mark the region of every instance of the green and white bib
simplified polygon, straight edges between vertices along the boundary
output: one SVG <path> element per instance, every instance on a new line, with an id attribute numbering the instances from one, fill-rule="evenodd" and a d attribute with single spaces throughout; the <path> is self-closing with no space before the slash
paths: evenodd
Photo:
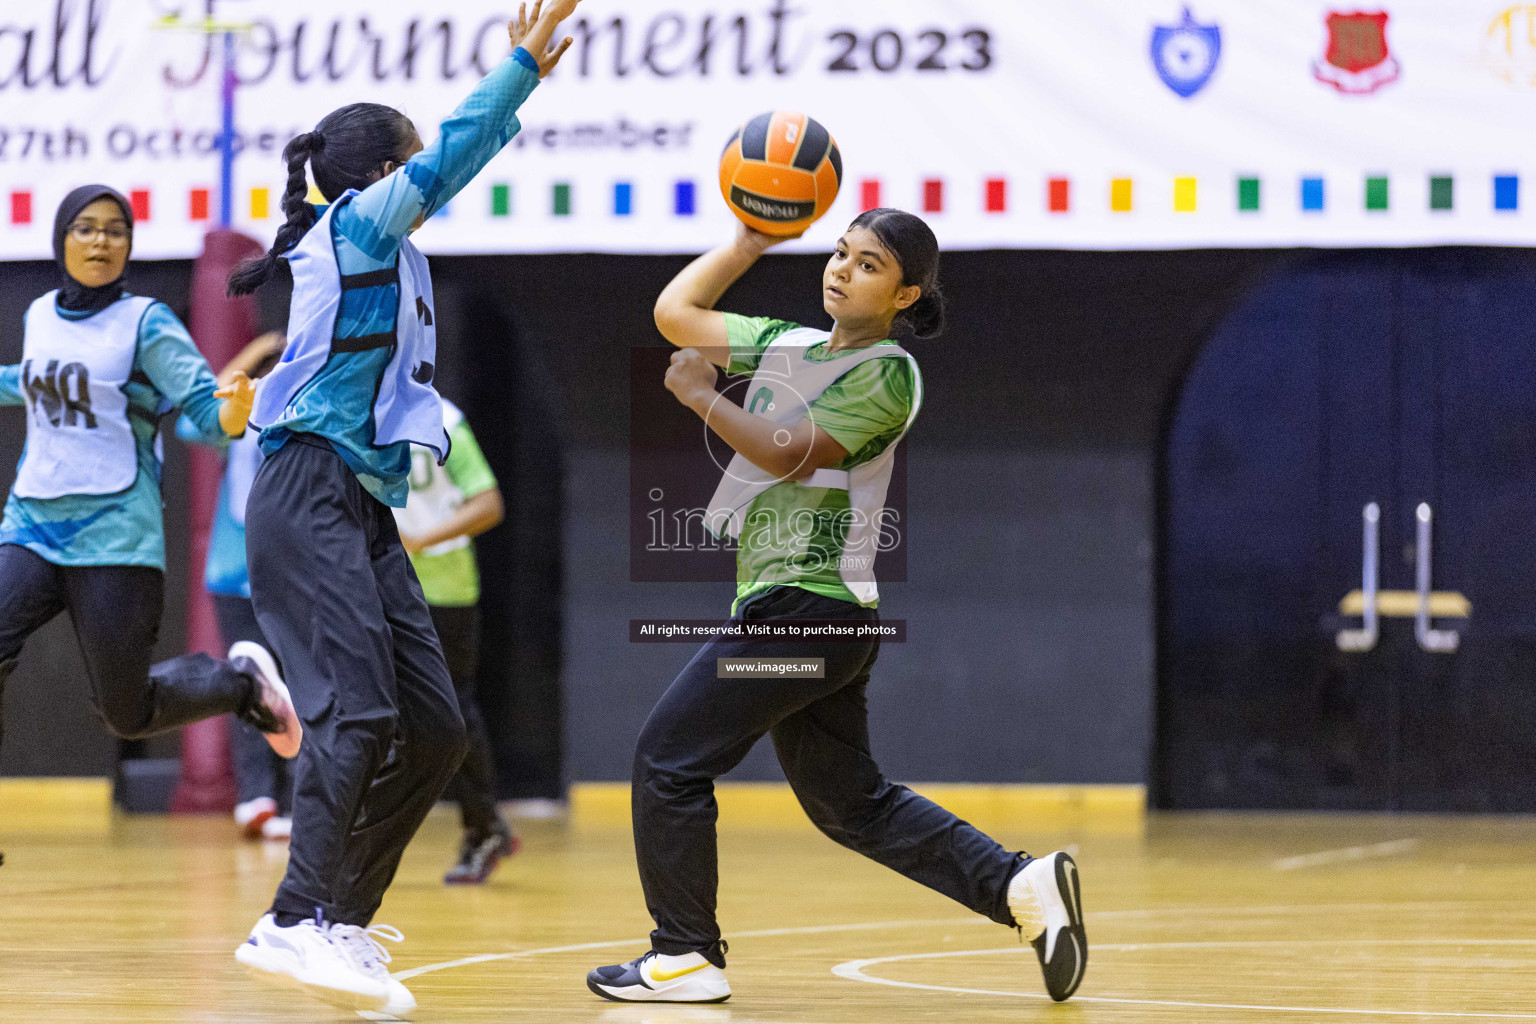
<path id="1" fill-rule="evenodd" d="M 443 399 L 444 427 L 452 443 L 448 460 L 440 466 L 432 449 L 413 445 L 407 506 L 393 510 L 402 535 L 422 535 L 450 520 L 468 498 L 498 486 L 496 480 L 477 443 L 462 412 L 448 400 Z M 412 554 L 412 562 L 429 605 L 463 607 L 478 604 L 480 585 L 472 539 L 462 535 Z"/>
<path id="2" fill-rule="evenodd" d="M 901 346 L 888 342 L 841 353 L 827 353 L 828 332 L 779 323 L 730 318 L 733 336 L 750 326 L 766 323 L 772 338 L 756 358 L 756 367 L 743 403 L 749 412 L 789 428 L 808 417 L 816 423 L 818 399 L 860 367 L 875 360 L 905 360 L 911 380 L 911 398 L 894 427 L 895 435 L 879 452 L 861 462 L 853 449 L 842 468 L 817 470 L 799 481 L 775 477 L 737 454 L 730 462 L 709 506 L 707 524 L 714 534 L 738 539 L 738 599 L 784 582 L 870 607 L 879 603 L 874 570 L 875 555 L 893 536 L 885 517 L 885 502 L 897 446 L 912 424 L 921 405 L 921 380 L 915 360 Z M 859 396 L 840 393 L 839 419 L 846 419 L 849 405 L 858 405 Z M 847 448 L 838 428 L 818 424 Z M 871 408 L 890 416 L 889 405 L 871 401 Z"/>

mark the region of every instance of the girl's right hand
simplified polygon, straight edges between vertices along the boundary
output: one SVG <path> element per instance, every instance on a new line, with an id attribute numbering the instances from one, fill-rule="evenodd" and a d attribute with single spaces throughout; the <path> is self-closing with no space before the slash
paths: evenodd
<path id="1" fill-rule="evenodd" d="M 771 235 L 757 230 L 749 226 L 744 222 L 738 221 L 736 244 L 740 248 L 761 254 L 774 245 L 801 237 L 803 232 L 792 235 Z"/>
<path id="2" fill-rule="evenodd" d="M 229 382 L 215 391 L 214 396 L 222 400 L 218 415 L 221 427 L 228 436 L 237 437 L 245 432 L 253 406 L 255 387 L 254 383 L 244 372 L 236 370 L 230 377 Z"/>

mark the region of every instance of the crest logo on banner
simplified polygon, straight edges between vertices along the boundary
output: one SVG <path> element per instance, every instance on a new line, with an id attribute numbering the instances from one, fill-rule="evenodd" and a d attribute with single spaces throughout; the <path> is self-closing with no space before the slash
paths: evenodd
<path id="1" fill-rule="evenodd" d="M 1182 98 L 1189 98 L 1205 86 L 1214 72 L 1219 60 L 1221 44 L 1220 28 L 1216 25 L 1200 25 L 1194 20 L 1190 8 L 1185 6 L 1181 22 L 1173 26 L 1154 26 L 1151 38 L 1151 56 L 1155 70 L 1165 85 Z"/>
<path id="2" fill-rule="evenodd" d="M 1536 4 L 1518 4 L 1503 10 L 1489 24 L 1483 37 L 1482 54 L 1484 63 L 1495 75 L 1512 85 L 1536 87 Z"/>
<path id="3" fill-rule="evenodd" d="M 1323 60 L 1313 62 L 1313 75 L 1342 93 L 1359 95 L 1372 93 L 1398 79 L 1401 65 L 1389 52 L 1386 36 L 1386 25 L 1390 16 L 1384 11 L 1370 13 L 1358 11 L 1349 13 L 1330 12 L 1326 19 L 1329 36 Z"/>

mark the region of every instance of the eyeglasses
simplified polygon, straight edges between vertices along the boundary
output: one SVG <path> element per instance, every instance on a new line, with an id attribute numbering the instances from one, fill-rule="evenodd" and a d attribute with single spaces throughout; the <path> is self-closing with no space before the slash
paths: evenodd
<path id="1" fill-rule="evenodd" d="M 77 221 L 69 227 L 68 234 L 74 240 L 82 244 L 91 244 L 99 237 L 104 237 L 111 244 L 124 244 L 130 237 L 131 233 L 126 226 L 115 224 L 104 227 Z"/>

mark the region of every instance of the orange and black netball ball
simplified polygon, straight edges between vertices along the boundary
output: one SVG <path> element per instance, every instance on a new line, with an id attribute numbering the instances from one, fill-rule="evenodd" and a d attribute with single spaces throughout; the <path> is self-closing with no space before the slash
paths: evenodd
<path id="1" fill-rule="evenodd" d="M 843 173 L 839 148 L 825 127 L 805 114 L 777 111 L 755 116 L 732 135 L 722 154 L 719 171 L 721 192 L 733 212 L 750 227 L 770 235 L 798 235 L 827 212 L 838 193 Z"/>

